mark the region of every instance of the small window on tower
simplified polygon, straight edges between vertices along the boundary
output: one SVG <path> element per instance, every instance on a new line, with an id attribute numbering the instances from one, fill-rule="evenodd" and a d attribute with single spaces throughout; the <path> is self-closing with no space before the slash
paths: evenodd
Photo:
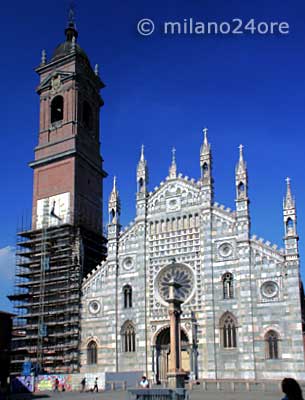
<path id="1" fill-rule="evenodd" d="M 92 115 L 92 111 L 90 106 L 88 102 L 86 101 L 84 101 L 83 106 L 83 122 L 86 128 L 92 129 L 93 124 Z"/>
<path id="2" fill-rule="evenodd" d="M 222 278 L 223 288 L 223 298 L 226 299 L 231 299 L 234 297 L 233 290 L 233 275 L 230 273 L 225 273 Z"/>
<path id="3" fill-rule="evenodd" d="M 208 174 L 209 170 L 208 164 L 206 163 L 204 163 L 202 169 L 203 178 L 204 176 L 205 178 Z"/>
<path id="4" fill-rule="evenodd" d="M 64 101 L 62 96 L 57 96 L 52 100 L 51 107 L 51 122 L 52 124 L 59 121 L 62 121 L 63 119 Z"/>
<path id="5" fill-rule="evenodd" d="M 289 217 L 286 223 L 287 233 L 293 232 L 294 228 L 294 223 L 292 219 L 290 218 Z"/>
<path id="6" fill-rule="evenodd" d="M 243 182 L 240 182 L 238 186 L 238 194 L 241 196 L 243 196 L 245 192 L 245 186 Z"/>
<path id="7" fill-rule="evenodd" d="M 130 285 L 125 285 L 127 286 L 124 286 L 123 290 L 124 304 L 124 308 L 132 308 L 132 289 Z"/>
<path id="8" fill-rule="evenodd" d="M 143 191 L 144 187 L 144 182 L 143 178 L 140 178 L 138 182 L 138 187 L 139 185 L 138 191 L 141 192 Z"/>

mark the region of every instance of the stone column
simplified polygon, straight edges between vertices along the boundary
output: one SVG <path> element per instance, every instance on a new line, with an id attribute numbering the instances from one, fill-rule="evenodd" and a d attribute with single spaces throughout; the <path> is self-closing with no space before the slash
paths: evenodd
<path id="1" fill-rule="evenodd" d="M 181 367 L 181 334 L 180 317 L 182 313 L 181 308 L 181 304 L 184 302 L 178 298 L 177 291 L 181 286 L 181 285 L 173 279 L 169 283 L 169 296 L 168 300 L 169 305 L 170 327 L 170 358 L 169 371 L 167 375 L 169 387 L 174 388 L 184 388 L 185 373 Z"/>

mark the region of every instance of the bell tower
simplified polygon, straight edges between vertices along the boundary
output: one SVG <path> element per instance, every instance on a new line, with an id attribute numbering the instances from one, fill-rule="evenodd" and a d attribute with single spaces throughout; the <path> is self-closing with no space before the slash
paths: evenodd
<path id="1" fill-rule="evenodd" d="M 32 225 L 33 229 L 42 227 L 43 222 L 50 226 L 68 222 L 74 225 L 81 225 L 97 233 L 101 233 L 103 224 L 102 216 L 103 178 L 107 175 L 103 170 L 103 161 L 100 154 L 99 129 L 99 112 L 103 102 L 99 91 L 105 86 L 98 75 L 98 66 L 93 70 L 90 65 L 89 59 L 77 42 L 78 34 L 72 17 L 65 31 L 66 40 L 56 48 L 51 59 L 47 61 L 45 52 L 43 52 L 40 66 L 36 70 L 40 77 L 40 83 L 37 89 L 40 99 L 40 119 L 38 145 L 35 149 L 35 160 L 29 164 L 34 169 L 34 183 Z M 52 213 L 47 217 L 44 213 L 47 204 Z"/>
<path id="2" fill-rule="evenodd" d="M 84 277 L 106 257 L 106 240 L 103 235 L 102 205 L 103 201 L 103 180 L 107 175 L 103 169 L 103 160 L 100 154 L 99 115 L 103 101 L 99 92 L 105 86 L 99 76 L 97 66 L 93 69 L 86 54 L 77 42 L 78 34 L 71 10 L 65 34 L 65 41 L 57 47 L 49 61 L 43 51 L 40 65 L 36 70 L 40 78 L 37 92 L 40 98 L 40 119 L 38 141 L 35 151 L 35 158 L 30 164 L 34 174 L 32 225 L 29 230 L 25 230 L 19 233 L 16 273 L 17 281 L 14 295 L 8 296 L 15 304 L 17 310 L 26 310 L 16 317 L 18 321 L 12 350 L 13 364 L 12 374 L 20 373 L 25 362 L 30 362 L 36 371 L 42 373 L 71 373 L 79 370 L 81 284 Z"/>

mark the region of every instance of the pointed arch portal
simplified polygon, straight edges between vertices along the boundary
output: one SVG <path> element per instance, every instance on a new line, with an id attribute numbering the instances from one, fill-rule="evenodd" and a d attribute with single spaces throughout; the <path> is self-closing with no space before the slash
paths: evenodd
<path id="1" fill-rule="evenodd" d="M 156 353 L 156 381 L 161 382 L 167 380 L 167 376 L 170 357 L 170 329 L 171 328 L 167 327 L 160 331 L 156 339 L 155 345 Z M 188 338 L 186 334 L 182 328 L 181 330 L 181 349 L 182 369 L 187 372 L 191 371 L 190 361 L 191 363 L 191 349 Z"/>

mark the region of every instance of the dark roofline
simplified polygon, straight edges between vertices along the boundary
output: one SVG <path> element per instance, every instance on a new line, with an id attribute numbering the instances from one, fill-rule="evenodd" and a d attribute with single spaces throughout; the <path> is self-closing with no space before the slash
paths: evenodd
<path id="1" fill-rule="evenodd" d="M 16 315 L 17 314 L 9 313 L 11 312 L 1 311 L 0 309 L 0 315 L 7 315 L 11 317 L 15 317 Z"/>

